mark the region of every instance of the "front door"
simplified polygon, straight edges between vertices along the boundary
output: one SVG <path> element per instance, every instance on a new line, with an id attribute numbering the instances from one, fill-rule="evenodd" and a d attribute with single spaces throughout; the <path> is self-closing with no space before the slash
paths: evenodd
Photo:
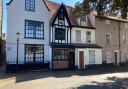
<path id="1" fill-rule="evenodd" d="M 118 56 L 117 58 L 117 52 L 115 52 L 115 65 L 117 65 L 117 60 Z"/>
<path id="2" fill-rule="evenodd" d="M 81 51 L 79 53 L 79 61 L 80 69 L 84 69 L 84 53 L 85 52 Z"/>

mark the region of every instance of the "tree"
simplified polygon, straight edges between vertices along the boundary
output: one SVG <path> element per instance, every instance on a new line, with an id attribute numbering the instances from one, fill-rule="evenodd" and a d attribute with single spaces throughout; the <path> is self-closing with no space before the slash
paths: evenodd
<path id="1" fill-rule="evenodd" d="M 81 3 L 76 3 L 74 10 L 74 13 L 76 17 L 79 17 L 83 14 L 88 14 L 93 10 L 95 9 L 96 10 L 99 17 L 107 16 L 108 14 L 111 15 L 117 16 L 118 15 L 121 13 L 121 17 L 124 19 L 126 19 L 128 10 L 128 0 L 85 0 Z"/>

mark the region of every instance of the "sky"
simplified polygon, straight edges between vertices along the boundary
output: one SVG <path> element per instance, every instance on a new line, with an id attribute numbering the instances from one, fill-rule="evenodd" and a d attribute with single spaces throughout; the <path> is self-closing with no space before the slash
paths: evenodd
<path id="1" fill-rule="evenodd" d="M 3 22 L 2 29 L 5 34 L 6 31 L 6 27 L 7 21 L 7 17 L 6 14 L 7 16 L 6 9 L 6 3 L 10 1 L 11 0 L 3 0 Z M 60 3 L 62 3 L 62 2 L 66 5 L 74 7 L 75 3 L 78 2 L 82 2 L 84 0 L 50 0 L 52 1 Z"/>

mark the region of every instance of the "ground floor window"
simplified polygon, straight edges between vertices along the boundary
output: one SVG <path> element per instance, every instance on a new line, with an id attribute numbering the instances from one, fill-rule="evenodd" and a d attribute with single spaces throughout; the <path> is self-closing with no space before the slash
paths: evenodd
<path id="1" fill-rule="evenodd" d="M 43 62 L 44 60 L 44 46 L 42 45 L 25 45 L 25 62 Z"/>
<path id="2" fill-rule="evenodd" d="M 90 64 L 94 64 L 95 62 L 95 50 L 89 50 L 89 62 Z"/>
<path id="3" fill-rule="evenodd" d="M 54 49 L 54 60 L 57 60 L 60 59 L 58 60 L 63 59 L 69 59 L 69 50 L 67 49 Z"/>
<path id="4" fill-rule="evenodd" d="M 111 52 L 106 52 L 106 62 L 108 63 L 112 63 L 111 58 Z"/>

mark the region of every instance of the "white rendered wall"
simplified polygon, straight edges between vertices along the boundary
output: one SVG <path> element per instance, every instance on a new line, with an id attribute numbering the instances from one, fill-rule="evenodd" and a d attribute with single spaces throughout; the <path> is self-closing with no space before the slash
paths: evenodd
<path id="1" fill-rule="evenodd" d="M 83 51 L 84 53 L 84 65 L 91 65 L 89 62 L 89 50 L 95 50 L 95 63 L 93 64 L 102 64 L 102 49 L 86 48 L 76 48 L 75 51 L 75 65 L 78 66 L 79 69 L 79 51 Z"/>
<path id="2" fill-rule="evenodd" d="M 11 60 L 15 61 L 16 59 L 16 34 L 17 32 L 21 33 L 19 48 L 19 61 L 24 61 L 24 51 L 25 53 L 24 48 L 25 48 L 24 45 L 27 44 L 41 44 L 43 45 L 44 43 L 44 60 L 47 61 L 47 60 L 50 61 L 51 59 L 49 57 L 50 50 L 49 47 L 49 25 L 50 13 L 42 0 L 35 0 L 35 12 L 27 11 L 25 11 L 25 0 L 13 0 L 11 4 L 9 5 L 7 5 L 7 61 L 13 61 Z M 30 20 L 44 22 L 44 40 L 42 39 L 26 39 L 24 38 L 25 36 L 24 37 L 25 33 L 24 35 L 25 29 L 25 19 Z"/>
<path id="3" fill-rule="evenodd" d="M 87 31 L 91 32 L 91 40 L 92 44 L 95 44 L 95 29 L 89 29 L 76 27 L 73 27 L 71 31 L 71 35 L 72 33 L 71 38 L 71 43 L 80 43 L 80 42 L 77 42 L 76 39 L 76 30 L 81 31 L 81 44 L 82 43 L 86 43 L 86 33 Z"/>

